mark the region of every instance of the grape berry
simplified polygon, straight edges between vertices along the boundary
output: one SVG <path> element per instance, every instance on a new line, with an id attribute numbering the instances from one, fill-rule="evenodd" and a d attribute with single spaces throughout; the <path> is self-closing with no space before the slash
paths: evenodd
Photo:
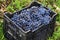
<path id="1" fill-rule="evenodd" d="M 26 31 L 29 30 L 33 30 L 37 28 L 41 25 L 44 24 L 45 25 L 49 24 L 51 19 L 50 14 L 50 10 L 48 10 L 43 7 L 40 7 L 34 6 L 28 9 L 22 10 L 21 13 L 17 14 L 19 13 L 15 13 L 11 19 L 13 20 L 11 21 L 13 21 L 20 27 Z"/>

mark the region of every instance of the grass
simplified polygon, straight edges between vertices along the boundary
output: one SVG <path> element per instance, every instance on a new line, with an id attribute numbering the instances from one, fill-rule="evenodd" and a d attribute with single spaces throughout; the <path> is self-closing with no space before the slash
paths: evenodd
<path id="1" fill-rule="evenodd" d="M 57 0 L 56 4 L 59 8 L 60 6 L 60 0 Z"/>
<path id="2" fill-rule="evenodd" d="M 60 38 L 60 26 L 56 26 L 55 30 L 52 37 L 48 37 L 50 38 L 47 40 L 59 40 Z"/>
<path id="3" fill-rule="evenodd" d="M 0 40 L 5 40 L 3 33 L 3 28 L 2 30 L 3 26 L 3 22 L 4 21 L 0 20 Z"/>

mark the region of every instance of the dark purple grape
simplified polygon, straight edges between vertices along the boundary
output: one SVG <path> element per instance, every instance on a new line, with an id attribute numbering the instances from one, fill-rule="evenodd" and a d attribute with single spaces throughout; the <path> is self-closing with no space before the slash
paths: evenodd
<path id="1" fill-rule="evenodd" d="M 13 20 L 11 21 L 13 21 L 20 27 L 26 31 L 29 30 L 33 30 L 37 28 L 43 24 L 47 25 L 48 24 L 49 24 L 51 19 L 50 14 L 50 10 L 48 8 L 48 10 L 41 6 L 42 7 L 32 6 L 31 8 L 22 10 L 20 14 L 16 13 L 15 13 L 11 19 Z"/>
<path id="2" fill-rule="evenodd" d="M 42 15 L 44 15 L 46 10 L 45 8 L 39 8 L 39 13 Z"/>

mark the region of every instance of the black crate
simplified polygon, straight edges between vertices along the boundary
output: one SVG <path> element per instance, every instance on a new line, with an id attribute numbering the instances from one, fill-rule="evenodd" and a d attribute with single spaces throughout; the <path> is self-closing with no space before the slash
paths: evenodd
<path id="1" fill-rule="evenodd" d="M 49 37 L 47 36 L 52 36 L 53 32 L 54 32 L 55 24 L 56 16 L 57 14 L 52 11 L 51 12 L 50 17 L 51 15 L 51 20 L 49 24 L 47 25 L 42 25 L 38 28 L 35 29 L 31 31 L 32 30 L 25 31 L 20 27 L 19 26 L 14 23 L 16 22 L 14 22 L 10 19 L 13 15 L 14 14 L 4 13 L 4 27 L 3 25 L 4 36 L 9 40 L 45 40 Z M 17 12 L 14 13 L 19 13 L 23 10 L 29 8 L 33 6 L 43 6 L 37 2 L 33 2 L 30 4 L 31 5 Z M 44 7 L 45 8 L 48 10 L 48 8 Z M 15 28 L 14 29 L 14 27 L 15 27 Z"/>

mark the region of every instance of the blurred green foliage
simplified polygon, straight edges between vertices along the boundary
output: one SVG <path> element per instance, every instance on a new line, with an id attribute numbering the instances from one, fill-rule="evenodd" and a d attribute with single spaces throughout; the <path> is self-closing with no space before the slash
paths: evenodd
<path id="1" fill-rule="evenodd" d="M 60 7 L 60 0 L 57 0 L 56 3 L 57 6 Z"/>
<path id="2" fill-rule="evenodd" d="M 32 1 L 30 0 L 26 1 L 28 0 L 12 0 L 12 2 L 8 5 L 9 6 L 5 9 L 10 12 L 14 12 L 20 10 L 26 6 Z"/>
<path id="3" fill-rule="evenodd" d="M 3 28 L 2 30 L 3 26 L 3 22 L 4 21 L 0 20 L 0 40 L 5 40 L 3 33 Z"/>
<path id="4" fill-rule="evenodd" d="M 56 21 L 60 23 L 60 13 L 58 13 L 57 16 Z"/>
<path id="5" fill-rule="evenodd" d="M 60 40 L 60 26 L 57 26 L 55 30 L 55 32 L 54 32 L 52 37 L 48 37 L 50 38 L 47 40 Z"/>

